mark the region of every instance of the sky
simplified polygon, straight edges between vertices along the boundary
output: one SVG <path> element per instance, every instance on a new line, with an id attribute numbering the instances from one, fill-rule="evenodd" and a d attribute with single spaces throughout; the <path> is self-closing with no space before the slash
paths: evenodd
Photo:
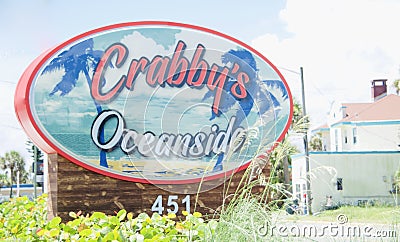
<path id="1" fill-rule="evenodd" d="M 301 89 L 300 66 L 304 71 L 306 110 L 311 119 L 311 127 L 315 128 L 323 124 L 333 102 L 371 102 L 371 81 L 375 79 L 388 79 L 389 93 L 395 92 L 391 85 L 395 79 L 400 78 L 400 44 L 397 38 L 398 15 L 400 11 L 400 1 L 392 0 L 270 0 L 250 1 L 236 0 L 224 1 L 206 0 L 195 2 L 173 0 L 165 1 L 158 0 L 148 1 L 111 1 L 95 0 L 81 1 L 77 0 L 63 1 L 38 0 L 34 1 L 10 0 L 0 0 L 0 156 L 11 150 L 16 150 L 24 156 L 27 162 L 31 161 L 26 149 L 25 143 L 28 138 L 16 118 L 14 108 L 14 95 L 16 84 L 23 72 L 31 62 L 43 52 L 64 42 L 73 37 L 93 29 L 117 23 L 151 20 L 179 22 L 209 28 L 231 36 L 251 46 L 260 52 L 276 66 L 285 78 L 296 102 L 301 102 Z"/>

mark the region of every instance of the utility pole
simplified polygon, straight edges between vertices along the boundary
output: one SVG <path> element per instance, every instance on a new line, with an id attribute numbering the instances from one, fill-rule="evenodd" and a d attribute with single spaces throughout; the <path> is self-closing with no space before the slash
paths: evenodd
<path id="1" fill-rule="evenodd" d="M 303 137 L 304 143 L 305 154 L 306 168 L 306 203 L 308 215 L 312 215 L 311 204 L 311 195 L 310 174 L 309 154 L 308 143 L 308 138 L 307 134 L 308 130 L 307 129 Z M 304 84 L 303 67 L 300 67 L 301 83 L 302 95 L 303 117 L 307 116 L 306 115 L 305 91 Z"/>
<path id="2" fill-rule="evenodd" d="M 34 192 L 34 197 L 36 200 L 37 196 L 37 169 L 38 153 L 38 148 L 34 145 L 33 144 L 33 149 L 34 153 L 33 158 L 34 159 L 33 166 L 34 180 L 33 178 Z"/>
<path id="3" fill-rule="evenodd" d="M 19 197 L 20 197 L 20 172 L 18 168 L 17 173 L 17 192 L 16 196 Z"/>

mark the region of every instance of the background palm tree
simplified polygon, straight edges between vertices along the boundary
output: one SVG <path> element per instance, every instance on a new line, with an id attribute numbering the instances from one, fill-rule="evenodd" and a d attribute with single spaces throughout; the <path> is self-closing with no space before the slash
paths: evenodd
<path id="1" fill-rule="evenodd" d="M 252 161 L 253 170 L 252 169 L 249 181 L 255 178 L 262 178 L 263 174 L 262 173 L 263 169 L 270 163 L 271 167 L 269 179 L 269 184 L 273 184 L 273 200 L 277 200 L 281 201 L 290 195 L 290 180 L 291 174 L 289 167 L 291 164 L 291 155 L 298 153 L 300 152 L 295 145 L 291 144 L 289 136 L 294 135 L 301 135 L 308 131 L 308 117 L 302 117 L 302 106 L 294 100 L 292 123 L 289 132 L 285 134 L 285 136 L 282 141 L 278 143 L 275 149 L 265 157 L 258 157 Z M 277 205 L 282 206 L 281 202 Z"/>
<path id="2" fill-rule="evenodd" d="M 393 88 L 394 86 L 396 90 L 396 94 L 399 95 L 400 91 L 400 79 L 396 79 L 393 84 Z"/>
<path id="3" fill-rule="evenodd" d="M 394 176 L 393 177 L 393 185 L 394 189 L 398 192 L 400 192 L 400 169 L 396 171 Z"/>
<path id="4" fill-rule="evenodd" d="M 0 174 L 0 190 L 4 187 L 2 186 L 9 187 L 10 187 L 10 181 L 7 175 L 5 174 Z M 6 200 L 8 199 L 1 198 L 0 200 L 0 204 L 1 203 Z"/>
<path id="5" fill-rule="evenodd" d="M 309 142 L 310 151 L 323 151 L 324 149 L 323 147 L 322 134 L 323 133 L 319 132 L 315 134 L 314 134 L 311 138 Z"/>
<path id="6" fill-rule="evenodd" d="M 25 162 L 22 156 L 16 151 L 10 151 L 5 154 L 4 157 L 0 157 L 0 167 L 4 170 L 8 169 L 11 172 L 7 173 L 11 176 L 9 178 L 10 184 L 9 182 L 10 188 L 10 199 L 12 196 L 12 185 L 16 183 L 17 181 L 17 175 L 19 172 L 19 179 L 20 183 L 25 183 L 28 179 L 28 173 L 25 169 Z"/>
<path id="7" fill-rule="evenodd" d="M 289 191 L 290 187 L 290 179 L 291 175 L 289 169 L 290 164 L 291 166 L 291 155 L 299 152 L 296 146 L 290 143 L 289 137 L 289 133 L 287 133 L 282 141 L 278 146 L 279 148 L 275 149 L 270 156 L 269 159 L 272 165 L 275 173 L 273 177 L 271 183 L 282 183 L 285 189 L 285 190 Z M 308 119 L 302 117 L 302 106 L 294 100 L 293 109 L 292 125 L 290 131 L 290 132 L 295 134 L 300 133 L 307 132 L 307 127 Z"/>
<path id="8" fill-rule="evenodd" d="M 0 174 L 0 187 L 7 186 L 11 185 L 10 184 L 10 180 L 6 174 Z"/>
<path id="9" fill-rule="evenodd" d="M 88 39 L 73 46 L 60 54 L 47 65 L 42 74 L 43 74 L 64 68 L 65 73 L 62 77 L 60 82 L 58 82 L 49 95 L 52 96 L 59 92 L 61 96 L 67 95 L 75 87 L 81 73 L 83 73 L 90 88 L 92 81 L 89 72 L 94 72 L 104 52 L 100 50 L 93 50 L 94 44 L 93 39 Z M 100 165 L 104 167 L 108 167 L 106 153 L 104 150 L 100 150 Z M 93 100 L 98 114 L 102 112 L 102 108 L 100 104 Z M 104 127 L 100 131 L 100 142 L 104 142 Z M 103 85 L 106 83 L 103 79 Z"/>

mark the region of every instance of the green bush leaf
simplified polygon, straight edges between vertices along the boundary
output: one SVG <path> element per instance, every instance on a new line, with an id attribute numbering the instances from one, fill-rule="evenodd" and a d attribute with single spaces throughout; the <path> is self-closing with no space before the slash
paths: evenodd
<path id="1" fill-rule="evenodd" d="M 117 213 L 117 218 L 118 216 L 119 221 L 123 221 L 125 218 L 127 214 L 126 210 L 123 209 L 121 210 Z"/>
<path id="2" fill-rule="evenodd" d="M 127 216 L 128 220 L 132 220 L 133 216 L 133 212 L 132 214 L 131 212 L 127 214 Z"/>
<path id="3" fill-rule="evenodd" d="M 50 236 L 52 237 L 56 237 L 60 234 L 60 230 L 58 228 L 54 228 L 50 230 Z"/>
<path id="4" fill-rule="evenodd" d="M 94 212 L 91 216 L 92 219 L 106 219 L 107 217 L 107 215 L 101 212 Z"/>
<path id="5" fill-rule="evenodd" d="M 114 235 L 113 231 L 108 232 L 107 235 L 102 239 L 105 241 L 113 241 L 114 239 Z"/>
<path id="6" fill-rule="evenodd" d="M 92 234 L 92 231 L 89 227 L 88 229 L 84 229 L 79 232 L 79 235 L 83 237 L 87 237 Z"/>
<path id="7" fill-rule="evenodd" d="M 70 213 L 69 211 L 69 216 L 73 218 L 77 218 L 77 217 L 76 213 L 71 211 Z"/>
<path id="8" fill-rule="evenodd" d="M 54 228 L 58 227 L 62 220 L 60 217 L 54 217 L 49 223 L 49 225 L 48 223 L 49 228 Z"/>
<path id="9" fill-rule="evenodd" d="M 110 224 L 115 225 L 119 225 L 120 223 L 119 219 L 117 217 L 113 216 L 109 219 Z"/>

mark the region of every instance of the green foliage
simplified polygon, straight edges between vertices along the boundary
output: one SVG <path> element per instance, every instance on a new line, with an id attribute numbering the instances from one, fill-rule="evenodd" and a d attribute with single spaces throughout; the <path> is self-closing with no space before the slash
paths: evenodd
<path id="1" fill-rule="evenodd" d="M 302 110 L 302 106 L 300 104 L 297 100 L 293 100 L 293 112 L 292 123 L 297 123 L 303 116 Z"/>
<path id="2" fill-rule="evenodd" d="M 397 94 L 398 96 L 400 92 L 400 79 L 396 79 L 393 84 L 393 88 L 394 86 Z"/>
<path id="3" fill-rule="evenodd" d="M 24 144 L 26 144 L 28 153 L 30 153 L 33 160 L 42 160 L 44 156 L 43 152 L 31 141 L 29 140 Z M 36 152 L 35 150 L 36 148 Z"/>
<path id="4" fill-rule="evenodd" d="M 285 173 L 285 166 L 291 165 L 291 156 L 299 152 L 296 146 L 292 145 L 290 141 L 290 136 L 299 135 L 303 136 L 305 132 L 307 132 L 309 124 L 306 117 L 300 117 L 299 111 L 297 111 L 297 117 L 293 118 L 293 122 L 291 128 L 291 130 L 281 142 L 277 144 L 275 148 L 271 153 L 269 157 L 269 160 L 272 166 L 269 183 L 274 184 L 284 184 L 285 180 L 284 181 Z M 295 110 L 300 110 L 301 106 L 297 104 Z M 290 173 L 285 175 L 290 177 Z"/>
<path id="5" fill-rule="evenodd" d="M 10 180 L 6 174 L 0 174 L 0 186 L 5 186 L 3 185 L 7 186 L 10 186 L 11 184 Z"/>
<path id="6" fill-rule="evenodd" d="M 25 162 L 22 156 L 16 151 L 10 151 L 5 154 L 4 157 L 0 157 L 0 165 L 1 169 L 7 169 L 10 171 L 8 174 L 10 177 L 10 184 L 16 184 L 17 182 L 17 176 L 19 170 L 19 180 L 20 184 L 25 183 L 27 182 L 28 178 L 28 173 L 25 169 Z M 12 188 L 10 191 L 10 198 L 12 195 Z"/>
<path id="7" fill-rule="evenodd" d="M 20 240 L 21 241 L 33 241 L 38 239 L 37 231 L 44 227 L 46 223 L 46 196 L 44 195 L 33 201 L 30 200 L 26 197 L 20 197 L 11 199 L 9 202 L 2 203 L 0 206 L 0 240 L 7 239 L 10 241 Z"/>
<path id="8" fill-rule="evenodd" d="M 250 195 L 250 193 L 244 192 L 242 197 L 238 197 L 231 202 L 221 214 L 215 230 L 217 241 L 265 241 L 265 234 L 259 232 L 261 228 L 265 228 L 271 221 L 270 210 L 267 204 L 260 201 L 260 197 L 256 195 Z"/>
<path id="9" fill-rule="evenodd" d="M 202 218 L 201 214 L 197 212 L 190 214 L 184 211 L 185 220 L 179 222 L 174 213 L 167 216 L 162 216 L 156 213 L 151 216 L 143 213 L 134 218 L 132 213 L 128 213 L 124 210 L 119 211 L 115 216 L 109 216 L 100 212 L 95 212 L 90 215 L 84 215 L 80 213 L 70 212 L 70 216 L 74 219 L 68 222 L 63 223 L 60 217 L 56 217 L 49 221 L 46 220 L 46 196 L 44 195 L 34 201 L 30 201 L 27 197 L 21 197 L 13 199 L 0 205 L 0 241 L 15 241 L 121 241 L 162 241 L 166 242 L 171 241 L 209 241 L 213 238 L 217 223 L 214 219 L 206 223 Z"/>
<path id="10" fill-rule="evenodd" d="M 395 192 L 399 193 L 400 191 L 400 169 L 398 170 L 397 170 L 394 176 L 393 184 L 393 188 Z"/>
<path id="11" fill-rule="evenodd" d="M 337 222 L 337 217 L 340 215 L 346 215 L 349 223 L 362 223 L 377 224 L 400 225 L 400 211 L 398 206 L 386 205 L 375 205 L 373 206 L 362 207 L 358 206 L 343 206 L 335 210 L 326 210 L 314 216 L 309 216 L 295 215 L 287 216 L 284 212 L 280 211 L 275 213 L 276 217 L 281 220 L 294 221 L 297 223 L 309 222 L 329 222 L 333 223 Z"/>
<path id="12" fill-rule="evenodd" d="M 311 137 L 309 144 L 309 147 L 310 151 L 322 151 L 323 149 L 322 134 L 323 133 L 319 132 L 315 134 Z"/>
<path id="13" fill-rule="evenodd" d="M 272 152 L 269 157 L 269 161 L 271 162 L 272 167 L 270 177 L 270 181 L 272 184 L 279 183 L 284 183 L 284 162 L 286 158 L 289 165 L 291 164 L 291 158 L 290 156 L 298 152 L 297 148 L 290 143 L 288 139 L 284 139 L 281 143 L 279 143 L 275 149 Z"/>

